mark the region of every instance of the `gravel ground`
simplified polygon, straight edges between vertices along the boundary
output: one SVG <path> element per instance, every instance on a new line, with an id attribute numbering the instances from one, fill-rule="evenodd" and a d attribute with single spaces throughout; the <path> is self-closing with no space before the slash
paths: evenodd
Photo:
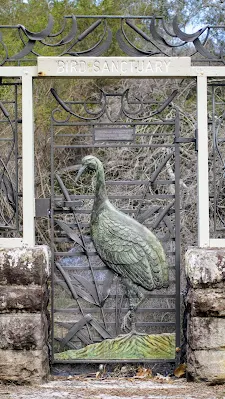
<path id="1" fill-rule="evenodd" d="M 187 383 L 185 379 L 175 379 L 167 377 L 156 377 L 153 379 L 146 380 L 134 378 L 119 378 L 115 379 L 111 378 L 103 379 L 75 377 L 69 377 L 65 378 L 59 377 L 52 377 L 52 380 L 45 384 L 33 386 L 19 386 L 12 384 L 8 385 L 0 384 L 0 398 L 5 399 L 62 399 L 66 398 L 73 399 L 125 399 L 129 398 L 134 399 L 225 399 L 225 385 L 210 386 L 204 383 Z"/>

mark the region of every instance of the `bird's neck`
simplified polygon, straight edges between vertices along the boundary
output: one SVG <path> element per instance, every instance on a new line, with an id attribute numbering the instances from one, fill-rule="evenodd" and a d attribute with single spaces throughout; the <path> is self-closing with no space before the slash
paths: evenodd
<path id="1" fill-rule="evenodd" d="M 107 195 L 106 188 L 104 171 L 102 163 L 99 162 L 98 167 L 96 173 L 96 181 L 95 194 L 94 207 L 98 206 L 99 205 L 104 201 L 107 199 Z"/>

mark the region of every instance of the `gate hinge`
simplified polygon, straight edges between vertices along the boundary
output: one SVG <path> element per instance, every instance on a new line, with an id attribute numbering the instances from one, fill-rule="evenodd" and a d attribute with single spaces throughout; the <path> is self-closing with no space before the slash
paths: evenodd
<path id="1" fill-rule="evenodd" d="M 174 143 L 178 143 L 182 144 L 189 143 L 193 143 L 191 142 L 195 143 L 195 151 L 198 151 L 198 129 L 196 129 L 195 132 L 195 137 L 186 138 L 184 137 L 179 137 L 175 138 Z"/>
<path id="2" fill-rule="evenodd" d="M 50 198 L 35 198 L 35 214 L 36 218 L 39 217 L 50 217 L 51 213 L 50 212 L 51 207 L 50 202 Z"/>
<path id="3" fill-rule="evenodd" d="M 51 218 L 51 199 L 49 198 L 36 198 L 35 201 L 35 214 L 36 218 L 41 217 L 47 217 Z M 71 210 L 75 209 L 76 207 L 80 207 L 83 205 L 83 201 L 78 200 L 70 201 L 60 199 L 54 201 L 55 209 L 60 209 L 67 208 Z"/>

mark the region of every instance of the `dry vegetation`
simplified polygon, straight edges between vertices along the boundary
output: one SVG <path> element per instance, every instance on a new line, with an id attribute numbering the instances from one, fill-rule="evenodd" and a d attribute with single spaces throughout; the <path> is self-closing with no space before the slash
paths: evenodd
<path id="1" fill-rule="evenodd" d="M 35 194 L 36 198 L 45 198 L 51 196 L 51 164 L 50 160 L 51 146 L 51 113 L 57 104 L 50 91 L 53 86 L 64 101 L 76 101 L 80 99 L 85 100 L 97 92 L 100 86 L 106 92 L 123 92 L 129 88 L 131 96 L 162 101 L 169 97 L 174 90 L 179 90 L 173 101 L 173 107 L 167 107 L 158 118 L 169 119 L 174 117 L 174 106 L 180 113 L 180 136 L 186 138 L 195 136 L 196 122 L 196 83 L 194 79 L 164 80 L 151 79 L 147 80 L 124 80 L 120 79 L 110 80 L 43 80 L 35 80 L 34 93 L 35 117 Z M 106 180 L 127 180 L 138 179 L 149 180 L 170 150 L 164 147 L 151 148 L 145 147 L 136 149 L 122 146 L 115 148 L 97 148 L 61 149 L 55 152 L 54 166 L 56 172 L 60 174 L 70 194 L 92 194 L 94 187 L 94 178 L 91 184 L 89 179 L 84 178 L 79 184 L 75 185 L 76 170 L 74 166 L 79 164 L 83 156 L 91 153 L 97 156 L 103 161 L 106 171 Z M 197 245 L 197 156 L 193 142 L 180 145 L 180 207 L 181 227 L 180 231 L 181 243 L 181 272 L 182 290 L 185 294 L 186 284 L 184 273 L 183 256 L 188 246 Z M 140 217 L 150 207 L 158 206 L 165 207 L 167 204 L 166 200 L 154 199 L 143 202 L 130 196 L 143 197 L 146 192 L 146 186 L 127 186 L 122 188 L 118 185 L 108 185 L 108 195 L 126 194 L 127 199 L 113 199 L 114 203 L 121 209 L 126 209 L 135 217 Z M 163 143 L 162 135 L 170 132 L 170 128 L 164 125 L 151 126 L 147 125 L 139 125 L 136 130 L 136 134 L 143 134 L 138 139 L 138 144 Z M 50 243 L 50 220 L 46 218 L 36 220 L 36 233 L 38 243 Z M 56 289 L 56 308 L 74 306 L 71 297 L 62 286 Z M 159 178 L 166 180 L 175 178 L 175 162 L 172 156 L 160 173 Z M 175 194 L 174 185 L 161 186 L 163 187 L 147 186 L 148 194 Z M 61 125 L 55 129 L 56 136 L 60 133 L 90 133 L 90 127 L 70 128 Z M 108 105 L 110 109 L 111 117 L 115 118 L 119 111 L 120 103 L 116 100 L 111 99 Z M 153 213 L 149 218 L 141 220 L 151 229 L 158 215 Z M 64 250 L 69 250 L 74 244 L 54 243 L 55 249 Z M 15 185 L 15 168 L 12 160 L 8 164 L 9 173 Z M 84 208 L 90 212 L 92 205 L 92 199 L 84 200 L 79 212 Z M 77 214 L 80 223 L 88 223 L 91 214 Z M 171 315 L 162 315 L 155 315 L 155 321 L 171 321 Z M 69 215 L 57 216 L 66 223 L 73 224 L 73 217 Z M 210 157 L 210 189 L 212 192 L 213 163 Z M 159 236 L 165 233 L 165 226 L 161 223 L 156 231 Z M 169 307 L 173 306 L 172 302 L 161 303 L 159 299 L 155 306 Z M 57 113 L 53 116 L 61 120 L 66 117 L 65 112 Z M 55 180 L 54 186 L 56 194 L 62 196 L 60 188 Z M 2 146 L 2 159 L 7 160 L 7 148 Z M 1 128 L 1 138 L 5 136 L 11 128 Z M 175 226 L 175 213 L 169 213 L 169 220 Z M 166 140 L 167 144 L 172 144 L 173 136 L 167 136 Z M 74 144 L 76 139 L 69 137 L 66 144 Z M 21 152 L 21 133 L 19 127 L 19 155 Z M 172 251 L 174 247 L 165 245 L 166 251 Z M 22 229 L 21 204 L 20 205 L 20 225 Z M 87 228 L 83 228 L 83 234 L 88 234 Z M 212 152 L 212 141 L 210 141 L 210 155 Z M 61 143 L 61 138 L 56 137 L 57 143 Z M 21 95 L 18 99 L 20 112 Z M 88 143 L 86 138 L 79 143 Z M 21 173 L 18 180 L 21 187 Z M 148 132 L 153 135 L 146 139 Z M 79 111 L 83 112 L 81 106 Z M 224 98 L 221 92 L 220 97 Z"/>
<path id="2" fill-rule="evenodd" d="M 87 81 L 73 81 L 64 89 L 62 81 L 36 82 L 35 93 L 35 105 L 36 120 L 35 139 L 36 145 L 35 149 L 36 169 L 36 197 L 48 197 L 50 193 L 50 110 L 57 105 L 50 93 L 50 89 L 53 85 L 64 100 L 73 100 L 89 97 L 95 89 L 96 84 L 106 91 L 123 91 L 129 87 L 132 94 L 161 101 L 169 96 L 174 89 L 178 89 L 178 93 L 173 102 L 175 106 L 179 109 L 181 121 L 181 137 L 194 137 L 196 125 L 196 88 L 194 80 L 152 80 L 120 80 L 91 82 Z M 141 175 L 146 179 L 150 177 L 167 153 L 167 149 L 157 148 L 145 148 L 134 151 L 128 148 L 106 149 L 93 150 L 100 157 L 106 167 L 106 176 L 108 180 L 120 179 L 129 180 L 134 176 Z M 196 245 L 197 230 L 196 201 L 197 189 L 196 178 L 197 172 L 196 159 L 197 159 L 193 144 L 181 144 L 181 180 L 180 184 L 181 196 L 181 226 L 182 246 L 184 251 L 190 245 Z M 60 171 L 69 166 L 80 163 L 82 157 L 92 150 L 83 148 L 75 151 L 61 150 L 57 152 L 55 162 L 56 170 Z M 67 188 L 74 192 L 82 189 L 74 186 L 75 171 L 66 176 Z M 163 172 L 165 178 L 174 178 L 174 160 L 167 162 L 166 168 Z M 163 126 L 155 126 L 153 134 L 162 133 L 167 128 Z M 138 133 L 143 133 L 149 130 L 149 126 L 138 126 Z M 163 117 L 170 118 L 172 110 L 168 107 L 164 112 Z M 115 115 L 118 111 L 118 103 L 113 103 L 111 109 Z M 135 187 L 131 194 L 136 194 L 140 187 Z M 167 191 L 172 194 L 173 187 L 169 186 Z M 48 240 L 45 230 L 43 232 L 47 243 Z M 57 132 L 64 129 L 60 127 Z M 153 142 L 158 142 L 156 137 Z M 90 193 L 93 188 L 89 187 Z"/>
<path id="3" fill-rule="evenodd" d="M 64 101 L 74 101 L 87 98 L 98 91 L 97 86 L 102 88 L 106 92 L 124 92 L 128 87 L 132 96 L 159 101 L 164 101 L 177 88 L 178 93 L 172 104 L 179 109 L 181 137 L 194 137 L 196 125 L 196 89 L 194 80 L 155 80 L 122 80 L 74 81 L 65 89 L 62 85 L 62 81 L 47 82 L 47 86 L 39 88 L 39 96 L 34 99 L 38 103 L 42 102 L 41 107 L 46 115 L 46 110 L 57 106 L 55 100 L 51 98 L 50 89 L 53 86 Z M 154 148 L 144 147 L 136 149 L 122 146 L 117 148 L 97 148 L 61 149 L 55 152 L 55 171 L 60 174 L 70 194 L 92 194 L 94 187 L 94 178 L 91 184 L 89 178 L 84 177 L 79 184 L 75 184 L 76 168 L 71 172 L 73 166 L 79 164 L 83 156 L 91 153 L 97 156 L 103 161 L 106 172 L 106 179 L 114 181 L 140 179 L 149 180 L 170 150 L 162 146 Z M 196 201 L 196 170 L 196 156 L 193 143 L 182 145 L 180 149 L 181 172 L 180 187 L 181 206 L 180 210 L 181 220 L 181 233 L 182 255 L 188 245 L 195 245 L 197 236 Z M 36 197 L 48 197 L 50 193 L 50 128 L 49 124 L 50 112 L 48 122 L 39 112 L 39 106 L 36 105 L 36 148 L 35 152 L 37 169 L 36 186 Z M 110 196 L 115 196 L 119 194 L 126 194 L 127 199 L 113 199 L 114 203 L 123 210 L 129 210 L 133 217 L 139 217 L 150 208 L 156 206 L 166 207 L 168 200 L 162 199 L 152 199 L 144 202 L 130 197 L 135 196 L 143 197 L 146 192 L 146 186 L 128 186 L 108 185 L 107 189 Z M 162 143 L 172 144 L 174 136 L 162 136 L 170 133 L 175 128 L 162 125 L 139 125 L 136 130 L 136 134 L 144 134 L 138 138 L 138 144 Z M 68 295 L 64 298 L 62 288 L 55 290 L 55 307 L 73 307 L 73 301 Z M 37 230 L 39 242 L 49 242 L 49 221 L 37 221 Z M 175 162 L 173 156 L 166 164 L 158 178 L 175 180 Z M 147 187 L 148 194 L 175 194 L 174 184 L 160 187 L 152 186 Z M 174 306 L 173 300 L 159 299 L 155 303 L 146 299 L 143 306 L 169 308 Z M 90 128 L 85 127 L 79 128 L 60 126 L 55 129 L 56 136 L 61 133 L 69 132 L 90 133 Z M 168 313 L 160 314 L 151 314 L 151 321 L 169 322 L 174 320 L 174 315 Z M 109 102 L 111 117 L 115 118 L 119 111 L 120 103 L 118 99 Z M 174 117 L 174 107 L 167 107 L 159 118 L 166 120 Z M 55 243 L 55 249 L 62 251 L 69 250 L 73 245 L 65 243 Z M 151 229 L 158 216 L 157 212 L 143 222 Z M 81 213 L 76 216 L 80 223 L 89 223 L 90 215 Z M 77 210 L 85 209 L 90 211 L 92 206 L 92 200 L 83 200 L 83 206 Z M 156 231 L 159 236 L 163 236 L 167 232 L 162 222 Z M 70 215 L 56 216 L 68 224 L 73 223 Z M 70 315 L 64 316 L 57 314 L 56 321 L 71 319 Z M 174 250 L 174 246 L 170 242 L 165 244 L 165 248 L 168 252 Z M 63 113 L 54 113 L 54 117 L 62 120 L 67 116 Z M 171 212 L 169 219 L 174 229 L 175 221 L 175 214 Z M 55 181 L 55 193 L 61 197 L 61 189 Z M 65 331 L 56 327 L 57 336 L 64 336 Z M 114 307 L 115 303 L 107 299 L 106 307 Z M 68 144 L 75 144 L 75 138 L 66 138 Z M 174 266 L 174 257 L 168 255 L 169 263 Z M 149 321 L 143 313 L 139 321 Z M 186 287 L 184 276 L 182 276 L 182 290 Z M 175 287 L 172 283 L 169 293 L 174 293 Z M 111 288 L 111 292 L 115 292 L 116 288 L 115 283 Z M 59 136 L 55 141 L 61 144 L 62 140 Z M 175 277 L 174 272 L 171 271 L 171 281 Z M 88 230 L 84 227 L 83 234 L 88 234 Z M 83 144 L 88 143 L 88 138 L 84 138 Z M 81 274 L 87 278 L 91 277 L 87 274 Z M 153 136 L 145 137 L 149 132 Z M 158 328 L 158 332 L 166 330 Z M 159 120 L 157 115 L 153 120 Z M 61 306 L 58 299 L 65 298 L 61 300 Z M 183 275 L 183 266 L 180 271 Z M 69 168 L 69 172 L 64 172 Z M 98 320 L 102 316 L 98 315 Z"/>

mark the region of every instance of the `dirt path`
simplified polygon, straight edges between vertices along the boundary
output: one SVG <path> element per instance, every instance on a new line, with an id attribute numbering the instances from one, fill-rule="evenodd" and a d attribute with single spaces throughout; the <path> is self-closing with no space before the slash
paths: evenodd
<path id="1" fill-rule="evenodd" d="M 180 380 L 176 380 L 169 378 L 149 380 L 142 380 L 133 378 L 101 379 L 74 377 L 62 378 L 58 377 L 54 377 L 48 383 L 37 386 L 29 387 L 12 385 L 0 385 L 0 399 L 7 399 L 72 399 L 125 399 L 129 398 L 134 399 L 225 399 L 225 385 L 214 386 L 210 386 L 204 383 L 187 383 L 185 379 Z"/>

